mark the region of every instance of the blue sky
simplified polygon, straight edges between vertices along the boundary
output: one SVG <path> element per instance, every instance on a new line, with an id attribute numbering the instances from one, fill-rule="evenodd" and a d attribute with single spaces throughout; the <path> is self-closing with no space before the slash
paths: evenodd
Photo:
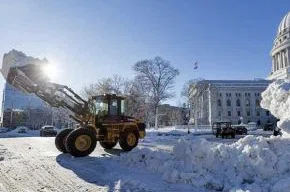
<path id="1" fill-rule="evenodd" d="M 177 98 L 167 101 L 171 104 L 177 104 L 183 84 L 189 79 L 202 77 L 208 79 L 244 79 L 265 78 L 271 71 L 271 59 L 269 55 L 279 22 L 290 9 L 290 1 L 269 1 L 257 0 L 237 1 L 227 0 L 197 1 L 193 0 L 173 1 L 168 0 L 124 1 L 40 1 L 12 1 L 0 0 L 0 21 L 1 25 L 0 38 L 0 52 L 1 56 L 12 49 L 20 50 L 34 57 L 45 57 L 59 67 L 61 73 L 56 80 L 58 83 L 65 84 L 80 92 L 82 87 L 99 79 L 117 74 L 129 78 L 133 77 L 132 65 L 139 60 L 152 58 L 158 55 L 171 62 L 180 72 L 176 82 L 175 90 Z M 198 71 L 193 69 L 193 64 L 196 59 L 199 63 Z M 1 76 L 0 83 L 0 89 L 3 89 L 4 80 Z"/>

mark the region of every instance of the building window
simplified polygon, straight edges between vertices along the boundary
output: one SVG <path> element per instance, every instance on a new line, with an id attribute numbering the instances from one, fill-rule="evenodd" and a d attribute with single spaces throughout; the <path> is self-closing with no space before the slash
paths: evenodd
<path id="1" fill-rule="evenodd" d="M 231 111 L 228 111 L 228 115 L 230 118 L 231 115 Z"/>
<path id="2" fill-rule="evenodd" d="M 250 106 L 250 100 L 248 99 L 246 99 L 246 106 Z"/>
<path id="3" fill-rule="evenodd" d="M 237 114 L 240 118 L 241 114 L 241 111 L 237 111 Z"/>
<path id="4" fill-rule="evenodd" d="M 251 115 L 250 111 L 247 111 L 247 116 L 251 116 Z"/>
<path id="5" fill-rule="evenodd" d="M 222 97 L 222 93 L 220 93 L 219 96 Z"/>
<path id="6" fill-rule="evenodd" d="M 241 104 L 240 99 L 237 99 L 236 102 L 236 106 L 239 106 L 237 107 L 241 106 Z"/>
<path id="7" fill-rule="evenodd" d="M 231 105 L 231 100 L 229 98 L 227 101 L 227 106 L 230 107 Z"/>
<path id="8" fill-rule="evenodd" d="M 256 106 L 259 107 L 260 107 L 260 100 L 258 99 L 256 99 Z"/>
<path id="9" fill-rule="evenodd" d="M 256 116 L 260 116 L 260 111 L 258 109 L 256 112 Z"/>
<path id="10" fill-rule="evenodd" d="M 229 97 L 231 97 L 231 93 L 229 93 Z"/>
<path id="11" fill-rule="evenodd" d="M 266 111 L 266 115 L 269 116 L 270 116 L 270 112 L 268 111 Z"/>
<path id="12" fill-rule="evenodd" d="M 220 108 L 222 106 L 221 101 L 222 100 L 218 99 L 217 103 Z"/>
<path id="13" fill-rule="evenodd" d="M 221 117 L 221 111 L 218 112 L 218 117 Z"/>

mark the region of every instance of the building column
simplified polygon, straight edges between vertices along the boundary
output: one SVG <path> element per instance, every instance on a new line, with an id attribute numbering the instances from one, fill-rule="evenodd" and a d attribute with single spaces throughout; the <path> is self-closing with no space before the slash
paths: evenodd
<path id="1" fill-rule="evenodd" d="M 280 65 L 280 69 L 283 69 L 284 68 L 283 63 L 283 56 L 282 52 L 279 52 Z"/>
<path id="2" fill-rule="evenodd" d="M 209 84 L 208 91 L 208 98 L 209 102 L 208 107 L 209 105 L 208 114 L 209 125 L 210 125 L 212 124 L 211 120 L 212 122 L 212 104 L 211 91 L 211 87 Z"/>
<path id="3" fill-rule="evenodd" d="M 272 56 L 272 73 L 275 71 L 274 66 L 274 60 Z"/>
<path id="4" fill-rule="evenodd" d="M 290 66 L 290 59 L 289 61 L 290 57 L 290 48 L 289 46 L 286 52 L 287 62 L 287 66 Z"/>
<path id="5" fill-rule="evenodd" d="M 278 65 L 278 70 L 282 69 L 281 68 L 281 62 L 280 53 L 277 53 L 277 57 Z"/>
<path id="6" fill-rule="evenodd" d="M 273 57 L 274 71 L 275 73 L 277 70 L 277 58 L 275 54 Z"/>

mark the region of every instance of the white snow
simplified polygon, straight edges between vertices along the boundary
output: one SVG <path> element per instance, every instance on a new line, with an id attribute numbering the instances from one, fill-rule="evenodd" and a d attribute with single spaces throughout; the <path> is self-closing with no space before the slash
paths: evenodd
<path id="1" fill-rule="evenodd" d="M 164 151 L 145 148 L 141 149 L 135 149 L 131 152 L 126 154 L 121 154 L 118 160 L 126 165 L 132 165 L 162 174 L 163 179 L 170 183 L 185 183 L 202 190 L 244 191 L 285 191 L 289 190 L 289 185 L 285 179 L 290 178 L 290 138 L 277 137 L 265 138 L 263 137 L 247 136 L 232 144 L 218 143 L 210 142 L 204 139 L 198 139 L 188 140 L 186 137 L 179 140 L 175 146 L 172 153 Z"/>
<path id="2" fill-rule="evenodd" d="M 55 149 L 54 138 L 40 138 L 38 130 L 20 134 L 15 131 L 0 134 L 1 139 L 0 150 L 0 191 L 23 191 L 27 190 L 36 191 L 147 191 L 220 191 L 242 192 L 247 191 L 259 192 L 274 191 L 289 191 L 290 184 L 290 137 L 273 137 L 267 138 L 255 135 L 250 135 L 240 139 L 225 139 L 217 138 L 208 131 L 195 133 L 191 130 L 192 134 L 187 135 L 187 130 L 174 127 L 156 130 L 150 129 L 145 139 L 139 141 L 139 147 L 127 153 L 121 153 L 119 146 L 113 150 L 103 150 L 98 144 L 96 149 L 89 157 L 81 158 L 73 158 L 68 154 L 61 154 Z"/>
<path id="3" fill-rule="evenodd" d="M 290 80 L 285 79 L 277 80 L 269 85 L 267 89 L 262 93 L 262 97 L 261 106 L 266 109 L 267 109 L 276 117 L 281 120 L 277 123 L 277 127 L 281 128 L 284 133 L 290 133 Z"/>
<path id="4" fill-rule="evenodd" d="M 10 67 L 19 66 L 23 66 L 29 64 L 33 64 L 38 65 L 43 64 L 49 62 L 45 58 L 41 60 L 37 58 L 32 58 L 34 57 L 27 56 L 23 53 L 19 51 L 13 50 L 11 50 L 11 51 L 5 54 L 4 53 L 2 67 L 1 72 L 5 79 L 7 79 Z"/>

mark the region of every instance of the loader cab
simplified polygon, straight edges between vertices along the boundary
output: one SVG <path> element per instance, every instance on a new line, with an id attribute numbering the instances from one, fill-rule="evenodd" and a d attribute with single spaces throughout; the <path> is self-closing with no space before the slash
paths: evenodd
<path id="1" fill-rule="evenodd" d="M 118 96 L 117 96 L 114 94 L 105 94 L 103 95 L 93 96 L 90 102 L 92 106 L 91 109 L 97 116 L 120 116 L 124 115 L 124 100 L 125 98 Z"/>

